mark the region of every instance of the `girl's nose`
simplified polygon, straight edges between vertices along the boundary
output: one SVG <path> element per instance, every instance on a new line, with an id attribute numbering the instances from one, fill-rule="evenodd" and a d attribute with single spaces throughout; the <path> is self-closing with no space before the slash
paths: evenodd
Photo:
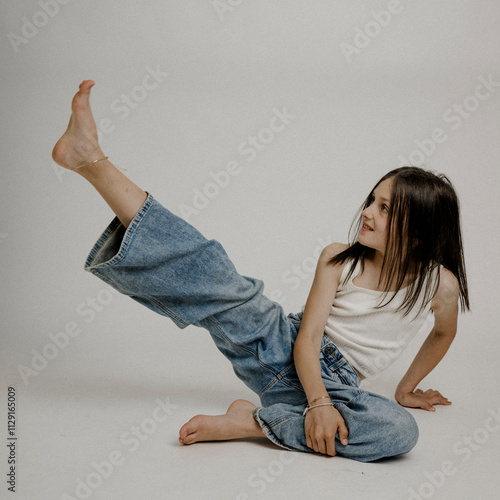
<path id="1" fill-rule="evenodd" d="M 369 219 L 370 217 L 370 210 L 369 212 L 370 207 L 371 206 L 367 207 L 362 211 L 362 217 Z"/>

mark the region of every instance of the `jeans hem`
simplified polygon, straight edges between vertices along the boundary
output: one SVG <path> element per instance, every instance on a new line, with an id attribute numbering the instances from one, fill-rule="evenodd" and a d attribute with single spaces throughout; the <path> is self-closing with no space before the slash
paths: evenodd
<path id="1" fill-rule="evenodd" d="M 289 451 L 297 451 L 296 449 L 288 447 L 281 443 L 273 432 L 270 426 L 260 418 L 259 413 L 262 407 L 257 407 L 253 412 L 254 419 L 258 422 L 262 430 L 268 439 L 275 444 Z"/>
<path id="2" fill-rule="evenodd" d="M 100 253 L 104 246 L 111 236 L 122 224 L 116 215 L 111 222 L 101 235 L 93 247 L 90 251 L 84 264 L 84 270 L 88 272 L 92 273 L 101 268 L 111 266 L 122 260 L 125 256 L 134 234 L 134 233 L 152 205 L 155 198 L 150 193 L 146 191 L 147 197 L 145 201 L 136 214 L 126 229 L 121 242 L 118 252 L 110 259 L 104 262 L 98 262 Z"/>

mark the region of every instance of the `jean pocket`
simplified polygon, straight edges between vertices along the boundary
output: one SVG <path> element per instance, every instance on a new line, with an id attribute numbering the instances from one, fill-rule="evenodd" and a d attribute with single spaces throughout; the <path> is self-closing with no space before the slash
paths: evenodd
<path id="1" fill-rule="evenodd" d="M 334 343 L 324 334 L 320 354 L 320 359 L 329 377 L 345 385 L 359 387 L 360 379 L 355 371 Z"/>
<path id="2" fill-rule="evenodd" d="M 360 378 L 356 372 L 347 361 L 336 373 L 340 381 L 346 385 L 352 386 L 358 388 L 360 383 Z"/>

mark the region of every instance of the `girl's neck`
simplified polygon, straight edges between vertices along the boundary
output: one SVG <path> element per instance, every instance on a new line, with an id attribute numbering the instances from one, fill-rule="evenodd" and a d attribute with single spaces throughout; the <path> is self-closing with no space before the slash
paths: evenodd
<path id="1" fill-rule="evenodd" d="M 381 252 L 377 250 L 376 249 L 368 259 L 372 266 L 380 272 L 381 271 L 384 258 L 384 254 Z"/>
<path id="2" fill-rule="evenodd" d="M 364 272 L 366 281 L 378 289 L 381 285 L 377 288 L 377 283 L 384 283 L 384 279 L 381 275 L 384 256 L 382 252 L 376 250 L 370 254 L 372 255 L 367 255 L 364 262 L 365 270 Z M 414 275 L 411 271 L 405 275 L 402 287 L 408 286 L 413 281 Z M 397 277 L 393 275 L 390 286 L 390 290 L 393 290 L 396 285 Z"/>

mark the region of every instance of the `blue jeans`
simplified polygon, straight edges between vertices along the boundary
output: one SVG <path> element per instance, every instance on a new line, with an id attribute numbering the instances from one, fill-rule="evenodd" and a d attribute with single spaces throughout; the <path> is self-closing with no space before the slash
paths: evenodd
<path id="1" fill-rule="evenodd" d="M 193 226 L 167 209 L 147 193 L 148 197 L 127 228 L 115 217 L 96 242 L 86 260 L 84 268 L 124 294 L 159 314 L 169 317 L 180 329 L 192 324 L 208 330 L 220 351 L 229 359 L 236 374 L 260 399 L 262 405 L 254 410 L 254 417 L 270 440 L 284 449 L 314 452 L 306 443 L 303 412 L 308 401 L 293 363 L 293 346 L 301 323 L 302 313 L 286 315 L 281 305 L 263 295 L 263 281 L 239 274 L 220 243 L 214 239 L 207 239 Z M 324 335 L 320 355 L 322 378 L 333 403 L 344 419 L 349 432 L 348 443 L 345 447 L 337 438 L 335 444 L 338 455 L 365 462 L 405 453 L 415 446 L 419 430 L 411 414 L 396 403 L 379 395 L 359 389 L 359 377 L 333 343 Z"/>

